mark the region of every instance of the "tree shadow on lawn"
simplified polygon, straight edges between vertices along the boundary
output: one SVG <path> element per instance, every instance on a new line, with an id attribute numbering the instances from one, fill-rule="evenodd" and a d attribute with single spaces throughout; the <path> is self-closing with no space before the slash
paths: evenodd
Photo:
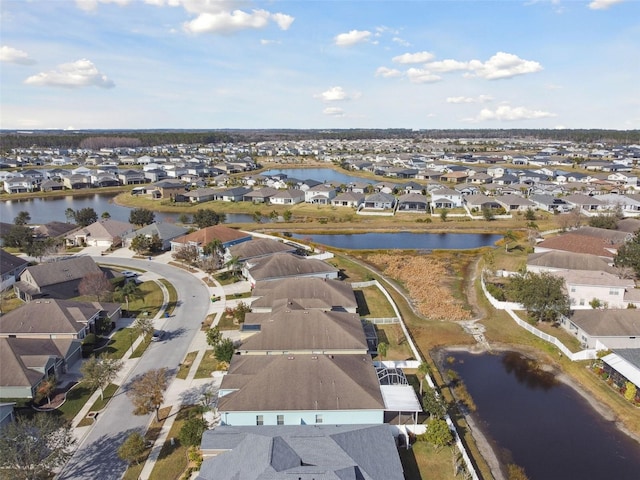
<path id="1" fill-rule="evenodd" d="M 119 480 L 127 469 L 127 464 L 118 457 L 117 451 L 120 446 L 135 429 L 131 429 L 112 436 L 103 436 L 85 448 L 78 450 L 57 478 L 60 480 L 75 478 L 98 478 L 102 480 L 107 479 Z"/>

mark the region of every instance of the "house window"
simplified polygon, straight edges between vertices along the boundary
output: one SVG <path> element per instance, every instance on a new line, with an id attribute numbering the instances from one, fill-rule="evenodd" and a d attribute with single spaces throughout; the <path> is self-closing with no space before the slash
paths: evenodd
<path id="1" fill-rule="evenodd" d="M 256 425 L 264 425 L 264 420 L 263 415 L 257 415 L 256 418 Z"/>
<path id="2" fill-rule="evenodd" d="M 584 299 L 580 299 L 579 304 L 580 306 L 584 306 L 585 302 Z"/>
<path id="3" fill-rule="evenodd" d="M 574 293 L 576 292 L 576 287 L 572 286 L 571 288 L 571 292 Z"/>
<path id="4" fill-rule="evenodd" d="M 315 419 L 315 423 L 318 424 L 322 424 L 323 422 L 323 418 L 322 414 L 316 414 Z"/>
<path id="5" fill-rule="evenodd" d="M 284 425 L 284 415 L 277 415 L 277 425 Z"/>
<path id="6" fill-rule="evenodd" d="M 617 295 L 619 294 L 619 290 L 614 288 L 611 288 L 609 292 L 609 295 Z"/>

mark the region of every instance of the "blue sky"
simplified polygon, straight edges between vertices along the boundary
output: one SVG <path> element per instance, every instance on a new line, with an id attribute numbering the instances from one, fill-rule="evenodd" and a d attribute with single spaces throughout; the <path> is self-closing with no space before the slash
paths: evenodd
<path id="1" fill-rule="evenodd" d="M 640 129 L 640 2 L 636 0 L 472 0 L 354 1 L 112 0 L 3 0 L 0 7 L 0 129 L 174 128 L 585 128 Z"/>

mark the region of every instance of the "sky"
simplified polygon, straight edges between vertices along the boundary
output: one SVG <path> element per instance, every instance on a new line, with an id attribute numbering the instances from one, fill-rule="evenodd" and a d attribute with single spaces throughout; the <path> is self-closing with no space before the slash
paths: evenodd
<path id="1" fill-rule="evenodd" d="M 564 128 L 640 129 L 640 0 L 324 0 L 272 1 L 200 0 L 2 0 L 0 4 L 0 129 L 257 129 L 283 128 L 310 129 L 381 128 L 439 129 Z"/>

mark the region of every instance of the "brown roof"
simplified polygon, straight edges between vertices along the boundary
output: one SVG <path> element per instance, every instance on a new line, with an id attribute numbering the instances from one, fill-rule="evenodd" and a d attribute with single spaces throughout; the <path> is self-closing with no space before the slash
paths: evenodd
<path id="1" fill-rule="evenodd" d="M 218 399 L 219 411 L 280 411 L 303 410 L 359 410 L 363 409 L 384 410 L 384 404 L 376 372 L 369 355 L 305 355 L 289 356 L 285 355 L 263 356 L 241 355 L 233 358 L 227 375 L 223 377 L 221 390 L 238 389 Z"/>
<path id="2" fill-rule="evenodd" d="M 70 223 L 56 221 L 52 221 L 34 228 L 34 233 L 41 236 L 46 237 L 57 237 L 62 236 L 78 228 L 78 226 L 74 224 Z"/>
<path id="3" fill-rule="evenodd" d="M 252 236 L 250 234 L 228 227 L 221 225 L 214 225 L 198 230 L 187 235 L 181 236 L 174 239 L 173 242 L 182 244 L 195 243 L 199 245 L 204 246 L 215 240 L 219 241 L 223 244 Z"/>
<path id="4" fill-rule="evenodd" d="M 75 335 L 87 326 L 87 321 L 103 310 L 107 310 L 111 307 L 103 308 L 97 303 L 50 299 L 52 300 L 36 300 L 28 303 L 0 317 L 0 335 L 17 335 L 60 334 Z"/>
<path id="5" fill-rule="evenodd" d="M 329 273 L 336 274 L 338 269 L 321 260 L 300 257 L 289 253 L 278 253 L 256 261 L 249 269 L 252 278 L 257 281 L 289 277 Z"/>
<path id="6" fill-rule="evenodd" d="M 295 252 L 297 247 L 283 243 L 284 242 L 266 238 L 256 238 L 230 247 L 229 251 L 232 256 L 237 257 L 240 261 L 251 258 L 261 257 L 281 252 Z"/>
<path id="7" fill-rule="evenodd" d="M 571 233 L 566 233 L 558 236 L 546 239 L 535 246 L 551 250 L 558 250 L 595 255 L 602 257 L 613 258 L 616 248 L 606 240 L 599 238 Z"/>
<path id="8" fill-rule="evenodd" d="M 367 345 L 361 320 L 358 314 L 343 312 L 327 312 L 320 310 L 289 310 L 286 304 L 283 309 L 269 313 L 248 313 L 245 320 L 244 325 L 260 325 L 261 330 L 245 340 L 239 350 L 243 351 L 317 351 L 360 350 L 366 354 Z"/>
<path id="9" fill-rule="evenodd" d="M 337 310 L 341 307 L 345 309 L 357 309 L 357 303 L 353 289 L 350 284 L 339 280 L 313 277 L 303 277 L 299 278 L 283 279 L 277 282 L 267 281 L 261 281 L 257 282 L 252 294 L 255 297 L 262 297 L 252 302 L 252 307 L 269 307 L 279 300 L 295 301 L 304 307 L 308 308 L 312 305 L 316 308 L 322 308 L 328 310 Z"/>
<path id="10" fill-rule="evenodd" d="M 598 256 L 565 251 L 553 250 L 555 251 L 540 252 L 529 255 L 527 261 L 527 265 L 560 269 L 573 270 L 579 270 L 602 271 L 613 274 L 617 273 L 616 268 L 609 265 L 606 260 Z"/>

